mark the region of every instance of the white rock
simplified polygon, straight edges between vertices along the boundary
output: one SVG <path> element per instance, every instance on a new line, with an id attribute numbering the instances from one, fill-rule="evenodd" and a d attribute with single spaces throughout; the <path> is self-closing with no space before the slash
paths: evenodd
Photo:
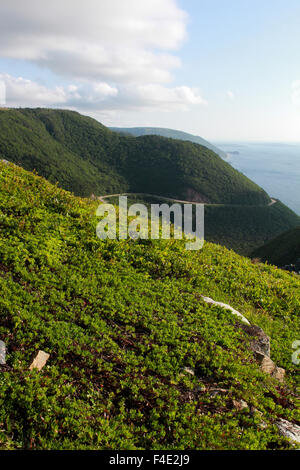
<path id="1" fill-rule="evenodd" d="M 195 374 L 193 369 L 192 371 L 192 369 L 188 367 L 184 367 L 184 371 L 189 374 L 194 376 Z"/>
<path id="2" fill-rule="evenodd" d="M 278 428 L 281 435 L 293 441 L 300 443 L 300 426 L 293 424 L 288 421 L 284 419 L 280 418 L 275 423 Z"/>
<path id="3" fill-rule="evenodd" d="M 219 395 L 223 394 L 227 394 L 228 392 L 228 390 L 227 389 L 219 388 L 211 388 L 209 391 L 209 395 L 212 399 L 213 398 Z"/>
<path id="4" fill-rule="evenodd" d="M 0 341 L 0 365 L 5 365 L 6 363 L 6 346 L 4 342 L 2 341 Z"/>
<path id="5" fill-rule="evenodd" d="M 45 365 L 50 356 L 49 354 L 44 352 L 45 351 L 39 351 L 37 355 L 33 361 L 29 368 L 31 370 L 35 368 L 39 370 L 41 370 Z"/>
<path id="6" fill-rule="evenodd" d="M 207 303 L 217 305 L 223 308 L 232 312 L 232 314 L 236 315 L 237 316 L 245 323 L 249 325 L 250 325 L 250 323 L 241 313 L 234 309 L 229 305 L 221 302 L 214 301 L 214 300 L 210 298 L 205 296 L 201 296 L 203 300 Z"/>

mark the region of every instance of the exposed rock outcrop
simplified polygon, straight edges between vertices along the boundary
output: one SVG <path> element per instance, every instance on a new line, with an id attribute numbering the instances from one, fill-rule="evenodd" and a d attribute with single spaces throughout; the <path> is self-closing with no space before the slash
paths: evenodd
<path id="1" fill-rule="evenodd" d="M 209 297 L 200 295 L 204 302 L 222 307 L 238 317 L 243 323 L 238 325 L 240 327 L 251 337 L 250 347 L 254 354 L 255 359 L 260 365 L 261 370 L 265 373 L 270 375 L 280 382 L 284 382 L 285 373 L 285 369 L 276 366 L 276 364 L 270 359 L 270 338 L 261 328 L 255 325 L 251 325 L 249 321 L 241 313 L 234 309 L 229 305 L 224 303 L 215 301 Z"/>

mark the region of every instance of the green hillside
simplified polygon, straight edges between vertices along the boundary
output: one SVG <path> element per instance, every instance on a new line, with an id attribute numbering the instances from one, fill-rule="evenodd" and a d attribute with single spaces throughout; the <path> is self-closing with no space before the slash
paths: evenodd
<path id="1" fill-rule="evenodd" d="M 274 265 L 281 266 L 292 264 L 295 264 L 300 258 L 300 226 L 282 234 L 263 246 L 255 250 L 252 254 L 253 257 L 258 257 L 262 260 Z"/>
<path id="2" fill-rule="evenodd" d="M 58 182 L 61 187 L 82 196 L 89 196 L 93 193 L 100 195 L 125 191 L 132 192 L 143 192 L 182 199 L 215 203 L 246 204 L 267 204 L 270 200 L 268 195 L 259 187 L 224 161 L 217 155 L 205 147 L 196 144 L 155 136 L 146 136 L 137 138 L 125 136 L 113 132 L 96 121 L 75 112 L 41 109 L 0 110 L 0 157 L 21 165 L 28 170 L 34 170 L 52 182 Z"/>
<path id="3" fill-rule="evenodd" d="M 270 206 L 241 206 L 233 205 L 221 206 L 209 205 L 205 207 L 205 239 L 212 242 L 220 244 L 232 249 L 241 254 L 250 255 L 253 250 L 285 231 L 285 227 L 292 228 L 300 224 L 300 218 L 289 208 L 279 201 Z"/>
<path id="4" fill-rule="evenodd" d="M 293 444 L 279 434 L 276 422 L 280 417 L 296 424 L 300 419 L 296 393 L 299 368 L 291 361 L 292 343 L 299 338 L 300 279 L 268 265 L 256 264 L 222 247 L 208 243 L 198 252 L 186 251 L 184 241 L 118 240 L 101 241 L 95 236 L 97 202 L 77 197 L 14 165 L 0 162 L 0 340 L 6 344 L 6 364 L 0 366 L 0 449 L 13 449 L 282 449 L 293 448 Z M 286 382 L 282 383 L 261 370 L 251 350 L 251 337 L 238 318 L 222 308 L 205 303 L 202 295 L 227 303 L 242 313 L 252 324 L 260 326 L 271 339 L 271 359 L 286 370 Z M 28 369 L 38 350 L 51 354 L 42 371 Z"/>
<path id="5" fill-rule="evenodd" d="M 41 109 L 0 110 L 0 158 L 13 162 L 30 171 L 35 170 L 50 181 L 81 196 L 113 194 L 125 192 L 134 193 L 146 193 L 183 200 L 203 202 L 211 205 L 206 207 L 206 239 L 222 244 L 242 254 L 248 254 L 253 250 L 281 233 L 299 225 L 299 217 L 279 202 L 269 207 L 270 198 L 263 190 L 224 161 L 212 151 L 198 144 L 153 135 L 137 137 L 121 135 L 110 130 L 98 122 L 75 112 Z"/>
<path id="6" fill-rule="evenodd" d="M 248 256 L 252 255 L 252 251 L 277 235 L 285 231 L 287 227 L 291 228 L 300 223 L 300 218 L 291 210 L 279 201 L 274 204 L 254 206 L 211 204 L 205 204 L 205 240 L 218 244 L 223 245 L 241 254 Z M 157 197 L 142 195 L 134 195 L 130 194 L 128 197 L 128 204 L 143 203 L 150 209 L 150 204 L 164 203 L 166 201 Z M 104 199 L 118 205 L 118 197 L 107 197 Z"/>
<path id="7" fill-rule="evenodd" d="M 130 134 L 136 137 L 146 135 L 156 135 L 175 139 L 184 141 L 188 141 L 199 144 L 211 150 L 225 160 L 227 158 L 227 154 L 223 151 L 206 140 L 199 136 L 190 134 L 185 132 L 172 129 L 165 128 L 149 127 L 139 127 L 125 128 L 111 127 L 110 130 L 126 134 Z"/>

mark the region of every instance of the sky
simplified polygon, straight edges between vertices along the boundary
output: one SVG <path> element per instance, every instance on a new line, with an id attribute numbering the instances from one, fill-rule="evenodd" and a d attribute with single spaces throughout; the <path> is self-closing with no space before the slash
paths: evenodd
<path id="1" fill-rule="evenodd" d="M 300 0 L 67 0 L 25 0 L 0 0 L 0 105 L 11 107 L 47 107 L 72 109 L 91 116 L 108 126 L 132 127 L 137 126 L 168 127 L 196 134 L 212 141 L 247 141 L 300 142 Z"/>

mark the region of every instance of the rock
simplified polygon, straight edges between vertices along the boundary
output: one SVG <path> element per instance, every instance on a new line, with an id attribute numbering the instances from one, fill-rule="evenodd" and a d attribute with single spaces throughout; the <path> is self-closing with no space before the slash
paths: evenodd
<path id="1" fill-rule="evenodd" d="M 233 406 L 239 411 L 243 410 L 244 409 L 248 408 L 248 403 L 241 399 L 239 400 L 233 400 Z"/>
<path id="2" fill-rule="evenodd" d="M 251 342 L 250 346 L 252 351 L 256 351 L 264 354 L 268 356 L 270 356 L 270 339 L 268 335 L 259 327 L 255 325 L 248 325 L 244 324 L 240 327 L 250 336 L 254 338 Z"/>
<path id="3" fill-rule="evenodd" d="M 293 424 L 288 421 L 284 419 L 280 418 L 275 423 L 281 435 L 293 441 L 300 443 L 300 426 Z"/>
<path id="4" fill-rule="evenodd" d="M 45 365 L 50 356 L 49 354 L 44 352 L 45 351 L 39 351 L 37 355 L 33 361 L 29 368 L 31 370 L 35 368 L 39 370 L 41 370 Z"/>
<path id="5" fill-rule="evenodd" d="M 209 395 L 212 399 L 213 398 L 220 394 L 224 394 L 228 393 L 228 390 L 227 389 L 217 388 L 213 388 L 209 390 Z"/>
<path id="6" fill-rule="evenodd" d="M 270 375 L 275 371 L 276 367 L 275 363 L 266 355 L 260 352 L 256 351 L 254 352 L 254 356 L 257 361 L 260 365 L 261 370 L 265 373 L 269 374 Z"/>
<path id="7" fill-rule="evenodd" d="M 232 314 L 236 315 L 237 316 L 245 323 L 249 325 L 250 325 L 249 321 L 239 312 L 231 307 L 230 305 L 220 302 L 215 301 L 212 299 L 203 295 L 201 296 L 204 301 L 205 302 L 211 304 L 217 305 L 223 308 L 232 312 Z"/>
<path id="8" fill-rule="evenodd" d="M 195 374 L 194 370 L 192 370 L 192 369 L 188 367 L 184 367 L 183 371 L 184 369 L 184 373 L 185 372 L 189 374 L 194 376 Z"/>
<path id="9" fill-rule="evenodd" d="M 6 363 L 6 346 L 4 342 L 2 341 L 0 341 L 0 365 L 5 365 Z"/>
<path id="10" fill-rule="evenodd" d="M 272 374 L 272 376 L 280 382 L 284 382 L 285 374 L 285 369 L 279 367 L 275 367 L 275 369 Z"/>
<path id="11" fill-rule="evenodd" d="M 276 366 L 276 364 L 266 355 L 258 351 L 254 351 L 254 354 L 255 358 L 260 365 L 261 370 L 265 373 L 270 375 L 274 378 L 280 382 L 284 382 L 285 373 L 285 369 Z"/>

